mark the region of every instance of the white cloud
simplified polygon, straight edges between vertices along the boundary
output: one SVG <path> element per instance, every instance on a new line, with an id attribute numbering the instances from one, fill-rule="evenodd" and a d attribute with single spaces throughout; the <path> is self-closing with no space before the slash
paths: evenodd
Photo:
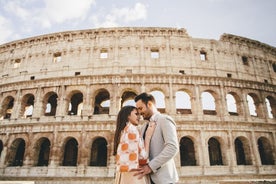
<path id="1" fill-rule="evenodd" d="M 134 7 L 132 8 L 127 7 L 121 8 L 113 8 L 115 9 L 111 10 L 111 13 L 104 16 L 104 21 L 99 21 L 99 18 L 100 16 L 95 15 L 91 17 L 91 19 L 97 28 L 98 27 L 115 27 L 119 26 L 120 22 L 122 22 L 126 23 L 135 21 L 148 18 L 147 17 L 147 9 L 145 5 L 141 3 L 136 3 Z"/>
<path id="2" fill-rule="evenodd" d="M 23 4 L 21 4 L 25 2 L 21 1 L 8 1 L 5 5 L 4 9 L 8 12 L 13 12 L 13 16 L 14 15 L 23 20 L 27 20 L 30 16 L 30 14 L 28 10 L 24 8 L 23 9 Z"/>
<path id="3" fill-rule="evenodd" d="M 145 5 L 140 3 L 136 3 L 134 7 L 135 8 L 123 8 L 119 9 L 117 8 L 112 11 L 112 15 L 120 19 L 120 18 L 124 20 L 125 22 L 129 22 L 138 20 L 142 19 L 146 19 L 147 15 L 147 10 Z"/>
<path id="4" fill-rule="evenodd" d="M 44 0 L 45 6 L 45 7 L 41 12 L 36 19 L 44 28 L 48 28 L 52 27 L 53 24 L 58 23 L 63 23 L 67 21 L 78 20 L 83 20 L 87 15 L 92 5 L 95 4 L 95 0 L 80 0 L 82 1 L 76 0 Z"/>
<path id="5" fill-rule="evenodd" d="M 0 44 L 5 43 L 8 39 L 13 33 L 10 23 L 7 19 L 2 16 L 0 16 L 0 28 L 1 26 L 0 33 Z"/>

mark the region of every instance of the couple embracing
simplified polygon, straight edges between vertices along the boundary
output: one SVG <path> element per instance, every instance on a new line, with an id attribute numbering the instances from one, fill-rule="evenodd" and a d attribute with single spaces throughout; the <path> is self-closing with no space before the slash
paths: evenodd
<path id="1" fill-rule="evenodd" d="M 174 160 L 174 158 L 179 149 L 177 134 L 176 129 L 176 124 L 170 116 L 162 114 L 156 109 L 154 97 L 150 94 L 146 93 L 142 93 L 135 97 L 136 107 L 132 106 L 124 106 L 118 114 L 115 134 L 114 139 L 114 154 L 116 157 L 116 171 L 115 184 L 165 184 L 176 183 L 178 180 L 178 176 Z M 140 116 L 143 116 L 143 119 L 147 121 L 143 126 L 140 132 L 137 127 L 139 122 Z"/>

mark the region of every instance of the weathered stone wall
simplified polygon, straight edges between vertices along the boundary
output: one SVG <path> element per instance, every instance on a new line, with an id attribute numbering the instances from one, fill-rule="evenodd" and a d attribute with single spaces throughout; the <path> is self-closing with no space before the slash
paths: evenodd
<path id="1" fill-rule="evenodd" d="M 192 140 L 194 147 L 195 165 L 184 166 L 181 161 L 181 152 L 175 158 L 180 177 L 180 183 L 218 183 L 231 180 L 248 180 L 255 181 L 275 179 L 276 167 L 276 48 L 253 40 L 233 35 L 225 34 L 218 40 L 191 38 L 184 29 L 160 28 L 109 28 L 57 33 L 14 41 L 0 46 L 0 114 L 1 118 L 0 123 L 0 180 L 35 180 L 39 183 L 69 183 L 69 181 L 107 183 L 113 180 L 115 169 L 113 152 L 113 140 L 116 116 L 124 101 L 142 92 L 161 91 L 164 95 L 164 101 L 166 105 L 162 111 L 172 116 L 177 124 L 179 143 L 184 137 Z M 99 138 L 103 138 L 106 142 L 107 153 L 106 166 L 91 166 L 92 145 Z M 77 143 L 77 166 L 63 166 L 66 142 L 73 138 Z M 210 157 L 209 142 L 212 137 L 220 143 L 222 164 L 218 165 L 210 165 Z M 46 138 L 50 143 L 49 162 L 47 166 L 37 166 L 40 145 Z M 176 94 L 180 90 L 190 95 L 191 109 L 178 110 L 176 106 Z M 24 140 L 25 148 L 22 166 L 10 165 L 20 140 Z M 214 96 L 216 109 L 211 111 L 203 111 L 202 92 L 208 92 Z M 82 94 L 77 99 L 82 102 L 81 114 L 68 115 L 68 107 L 75 94 Z M 47 100 L 52 94 L 56 94 L 57 105 L 55 115 L 45 115 Z M 243 142 L 247 164 L 237 164 L 236 140 Z M 237 112 L 232 114 L 227 111 L 226 94 L 231 94 L 236 98 Z M 110 105 L 105 113 L 94 114 L 99 99 L 110 99 Z M 33 111 L 31 117 L 24 116 L 24 106 L 33 95 Z M 248 93 L 254 100 L 256 115 L 250 115 L 247 98 Z M 264 145 L 267 155 L 271 157 L 267 165 L 260 156 L 260 142 Z M 273 118 L 269 117 L 265 98 L 269 99 Z M 9 117 L 7 107 L 12 100 L 12 112 Z"/>

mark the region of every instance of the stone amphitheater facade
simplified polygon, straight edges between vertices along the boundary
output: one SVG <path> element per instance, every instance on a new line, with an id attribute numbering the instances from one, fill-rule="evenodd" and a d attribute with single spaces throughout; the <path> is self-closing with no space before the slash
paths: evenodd
<path id="1" fill-rule="evenodd" d="M 115 128 L 116 115 L 122 106 L 133 102 L 133 97 L 142 92 L 150 92 L 157 97 L 160 111 L 173 117 L 176 120 L 180 150 L 175 159 L 180 178 L 179 183 L 220 183 L 270 181 L 276 181 L 276 48 L 255 40 L 224 33 L 219 40 L 192 38 L 185 29 L 150 27 L 127 27 L 125 28 L 107 28 L 62 32 L 27 38 L 0 45 L 0 180 L 34 181 L 41 184 L 52 183 L 61 184 L 112 183 L 114 179 L 115 167 L 113 152 L 113 139 Z"/>

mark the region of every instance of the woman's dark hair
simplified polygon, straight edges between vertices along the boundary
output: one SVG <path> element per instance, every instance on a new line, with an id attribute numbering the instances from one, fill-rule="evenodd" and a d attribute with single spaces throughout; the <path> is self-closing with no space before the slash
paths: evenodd
<path id="1" fill-rule="evenodd" d="M 127 122 L 128 122 L 128 117 L 135 108 L 136 110 L 136 107 L 132 106 L 125 106 L 123 107 L 122 107 L 117 116 L 116 127 L 114 138 L 114 148 L 113 155 L 116 155 L 117 153 L 117 148 L 120 140 L 120 136 L 122 131 L 125 127 Z"/>
<path id="2" fill-rule="evenodd" d="M 155 103 L 155 98 L 153 97 L 154 96 L 148 93 L 144 92 L 145 93 L 142 93 L 135 97 L 134 101 L 135 99 L 135 103 L 136 102 L 140 100 L 147 105 L 150 100 L 154 105 Z"/>

